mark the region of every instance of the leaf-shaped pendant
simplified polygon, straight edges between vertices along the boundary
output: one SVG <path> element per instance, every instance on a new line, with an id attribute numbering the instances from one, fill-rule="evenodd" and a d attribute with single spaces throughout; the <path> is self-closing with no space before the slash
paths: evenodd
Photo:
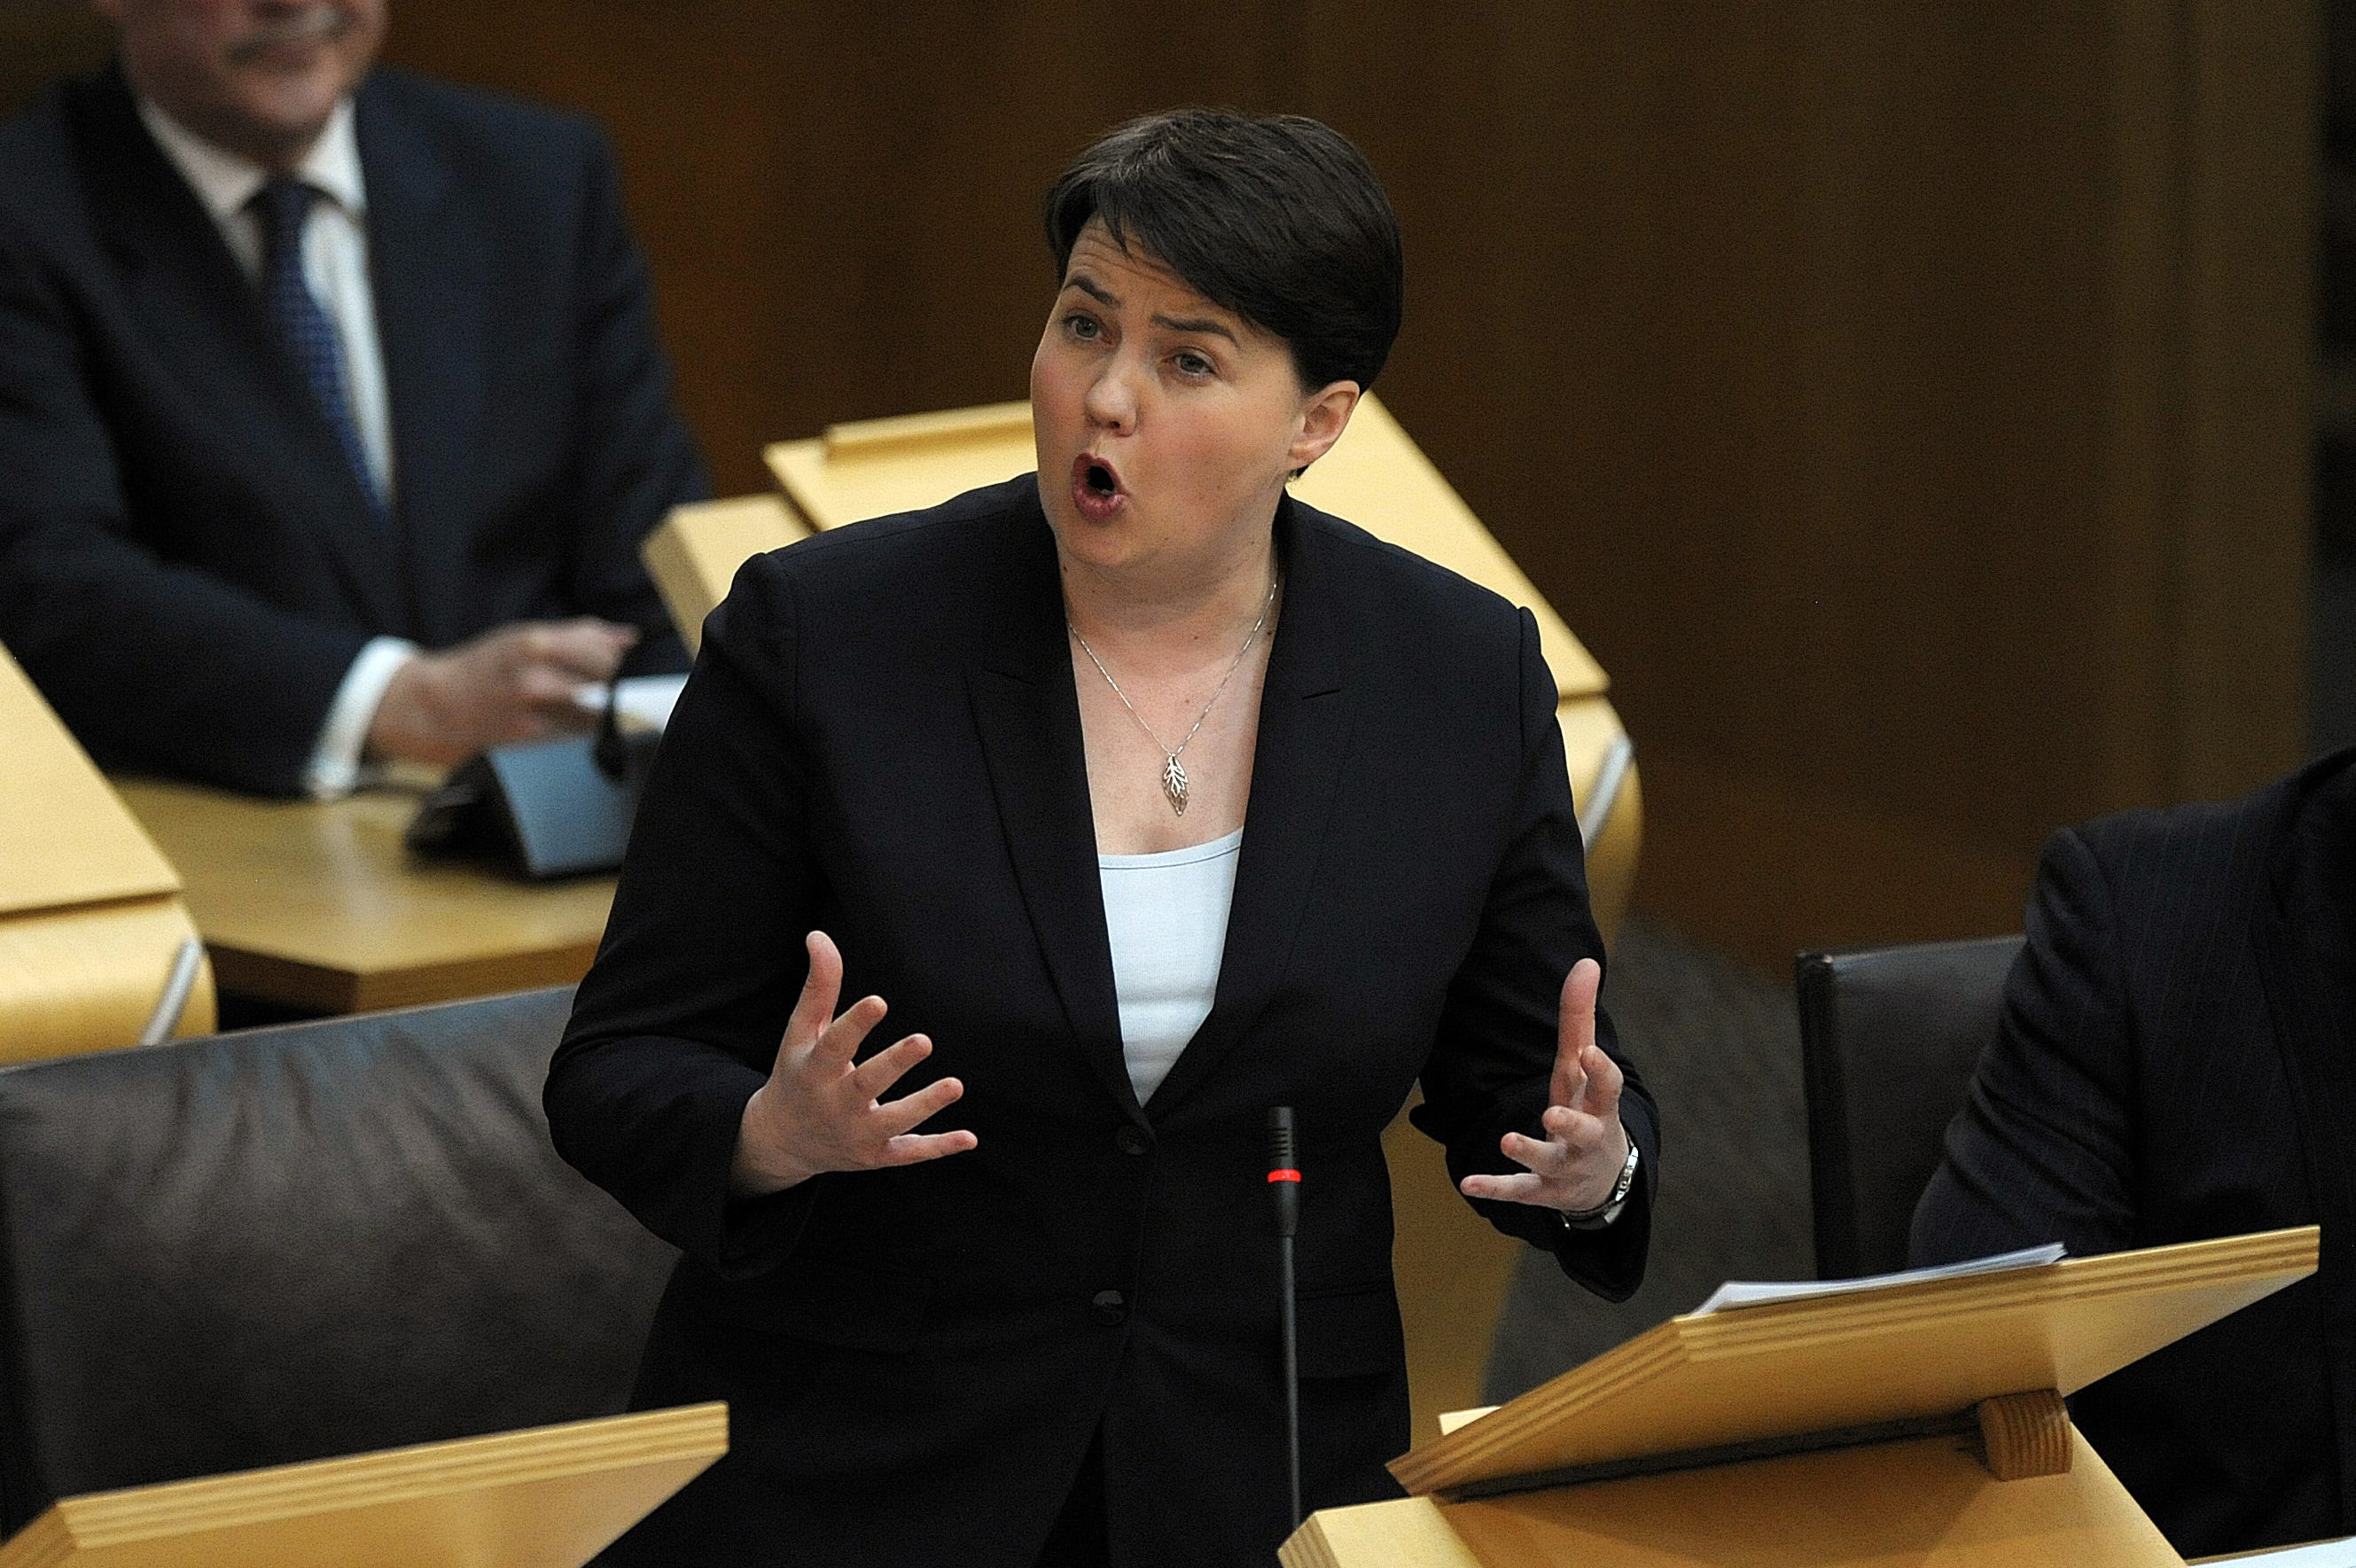
<path id="1" fill-rule="evenodd" d="M 1175 755 L 1169 757 L 1162 777 L 1162 789 L 1175 813 L 1182 816 L 1187 808 L 1190 785 L 1188 775 Z"/>

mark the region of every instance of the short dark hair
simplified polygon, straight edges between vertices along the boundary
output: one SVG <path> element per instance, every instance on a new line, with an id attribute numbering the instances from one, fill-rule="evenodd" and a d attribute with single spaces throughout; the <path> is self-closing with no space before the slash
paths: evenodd
<path id="1" fill-rule="evenodd" d="M 1314 119 L 1189 108 L 1142 117 L 1107 134 L 1077 157 L 1055 181 L 1044 201 L 1045 226 L 1060 282 L 1080 233 L 1092 219 L 1102 220 L 1116 243 L 1149 253 L 1200 295 L 1287 343 L 1303 388 L 1312 390 L 1344 379 L 1369 387 L 1384 365 L 1402 319 L 1403 255 L 1398 221 L 1370 164 L 1346 138 Z"/>

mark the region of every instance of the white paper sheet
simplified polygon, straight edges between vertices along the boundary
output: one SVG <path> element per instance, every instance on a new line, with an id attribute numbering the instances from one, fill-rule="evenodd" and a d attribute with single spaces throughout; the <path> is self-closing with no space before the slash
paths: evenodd
<path id="1" fill-rule="evenodd" d="M 1776 1283 L 1762 1282 L 1728 1282 L 1717 1289 L 1691 1316 L 1703 1316 L 1727 1310 L 1781 1302 L 1865 1293 L 1930 1281 L 2040 1267 L 2059 1262 L 2067 1254 L 2062 1243 L 2055 1243 L 1939 1266 L 1848 1280 Z"/>
<path id="2" fill-rule="evenodd" d="M 2236 1568 L 2243 1564 L 2261 1565 L 2265 1568 L 2356 1568 L 2356 1536 L 2341 1540 L 2301 1546 L 2288 1547 L 2232 1558 Z"/>

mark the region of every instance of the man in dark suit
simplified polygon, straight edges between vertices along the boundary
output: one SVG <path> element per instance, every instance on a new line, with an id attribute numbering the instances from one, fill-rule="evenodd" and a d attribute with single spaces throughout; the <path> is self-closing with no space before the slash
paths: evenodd
<path id="1" fill-rule="evenodd" d="M 2082 1391 L 2072 1403 L 2078 1426 L 2180 1552 L 2195 1556 L 2356 1532 L 2356 752 L 2340 752 L 2238 801 L 2119 816 L 2057 834 L 2047 846 L 2000 1024 L 1913 1222 L 1915 1261 L 1941 1262 L 2056 1240 L 2081 1256 L 2317 1222 L 2323 1228 L 2319 1273 Z"/>
<path id="2" fill-rule="evenodd" d="M 178 773 L 268 793 L 337 793 L 369 759 L 406 757 L 445 765 L 486 746 L 581 725 L 575 691 L 616 671 L 682 669 L 686 660 L 635 552 L 669 505 L 707 493 L 700 461 L 673 404 L 641 259 L 624 225 L 608 149 L 586 124 L 370 67 L 384 25 L 384 0 L 97 0 L 121 31 L 118 67 L 61 90 L 0 134 L 0 636 L 102 765 Z"/>

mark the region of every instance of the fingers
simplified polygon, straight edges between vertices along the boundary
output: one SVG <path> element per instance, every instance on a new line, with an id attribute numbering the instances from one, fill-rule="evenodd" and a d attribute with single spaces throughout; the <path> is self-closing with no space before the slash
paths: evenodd
<path id="1" fill-rule="evenodd" d="M 839 950 L 825 932 L 814 929 L 806 935 L 805 945 L 809 962 L 805 983 L 780 1043 L 780 1062 L 787 1051 L 813 1045 L 832 1020 L 840 993 L 842 963 Z"/>
<path id="2" fill-rule="evenodd" d="M 962 1095 L 962 1082 L 953 1078 L 944 1078 L 896 1101 L 874 1106 L 875 1123 L 888 1137 L 895 1138 L 913 1130 L 957 1101 Z"/>
<path id="3" fill-rule="evenodd" d="M 1545 1185 L 1541 1178 L 1532 1174 L 1475 1175 L 1464 1177 L 1459 1189 L 1471 1197 L 1538 1205 L 1547 1202 Z"/>
<path id="4" fill-rule="evenodd" d="M 1585 1080 L 1580 1100 L 1575 1103 L 1577 1108 L 1607 1125 L 1617 1121 L 1618 1107 L 1625 1078 L 1618 1064 L 1599 1047 L 1590 1045 L 1583 1055 L 1581 1063 Z"/>
<path id="5" fill-rule="evenodd" d="M 413 658 L 398 671 L 380 699 L 368 736 L 369 754 L 451 765 L 488 746 L 544 738 L 592 727 L 597 719 L 575 702 L 580 686 L 609 680 L 638 637 L 637 628 L 588 617 L 570 621 L 519 623 L 498 628 L 457 647 Z"/>
<path id="6" fill-rule="evenodd" d="M 965 1129 L 920 1135 L 914 1130 L 962 1098 L 962 1083 L 945 1077 L 887 1103 L 880 1097 L 932 1052 L 932 1043 L 920 1034 L 905 1036 L 861 1063 L 858 1049 L 888 1009 L 882 998 L 869 994 L 836 1015 L 845 968 L 840 950 L 825 931 L 807 933 L 808 973 L 784 1033 L 769 1080 L 752 1098 L 741 1121 L 732 1178 L 745 1193 L 774 1191 L 823 1172 L 873 1169 L 943 1157 L 975 1148 L 979 1138 Z"/>
<path id="7" fill-rule="evenodd" d="M 913 1067 L 931 1054 L 931 1042 L 921 1035 L 912 1035 L 902 1039 L 857 1066 L 850 1075 L 853 1090 L 869 1101 L 880 1101 L 884 1092 Z"/>
<path id="8" fill-rule="evenodd" d="M 539 623 L 525 628 L 529 635 L 527 649 L 532 661 L 573 683 L 605 682 L 612 677 L 625 654 L 638 639 L 637 628 L 593 618 L 582 618 L 563 623 Z"/>
<path id="9" fill-rule="evenodd" d="M 977 1146 L 977 1136 L 969 1131 L 956 1131 L 936 1134 L 898 1136 L 889 1141 L 885 1147 L 884 1165 L 908 1165 L 965 1152 Z"/>
<path id="10" fill-rule="evenodd" d="M 1542 1114 L 1543 1139 L 1508 1133 L 1499 1141 L 1502 1154 L 1526 1168 L 1522 1174 L 1472 1176 L 1460 1182 L 1460 1189 L 1469 1197 L 1510 1201 L 1569 1210 L 1592 1208 L 1609 1191 L 1626 1157 L 1626 1135 L 1615 1114 L 1606 1119 L 1568 1106 L 1553 1105 Z M 1597 1094 L 1607 1092 L 1615 1108 L 1620 1080 L 1616 1068 L 1599 1051 L 1593 1051 L 1585 1073 Z"/>
<path id="11" fill-rule="evenodd" d="M 1594 960 L 1582 958 L 1572 966 L 1561 989 L 1558 1020 L 1558 1049 L 1549 1098 L 1556 1106 L 1576 1104 L 1585 1083 L 1584 1061 L 1596 1041 L 1595 1013 L 1601 978 L 1601 968 Z"/>

